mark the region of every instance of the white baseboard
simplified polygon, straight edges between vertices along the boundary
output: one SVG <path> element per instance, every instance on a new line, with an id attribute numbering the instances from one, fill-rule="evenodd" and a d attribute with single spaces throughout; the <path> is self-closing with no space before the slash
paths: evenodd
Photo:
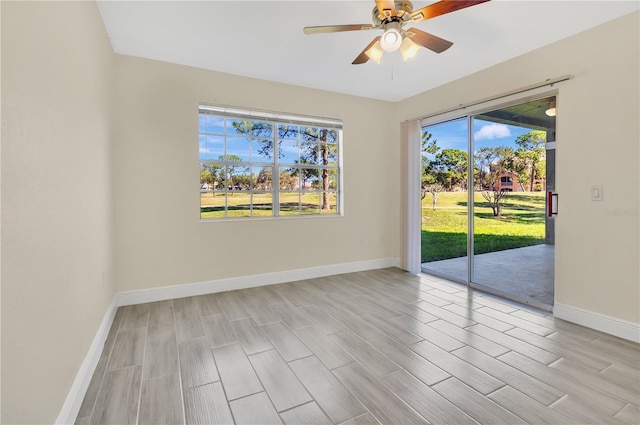
<path id="1" fill-rule="evenodd" d="M 606 315 L 563 304 L 556 303 L 553 308 L 553 312 L 555 317 L 597 330 L 625 339 L 638 343 L 640 343 L 640 324 L 616 318 Z"/>
<path id="2" fill-rule="evenodd" d="M 131 305 L 206 294 L 275 284 L 361 271 L 392 267 L 397 267 L 400 259 L 394 258 L 381 259 L 338 264 L 262 274 L 238 277 L 226 278 L 211 281 L 169 286 L 117 293 L 115 299 L 116 306 Z"/>
<path id="3" fill-rule="evenodd" d="M 114 298 L 107 310 L 100 325 L 96 334 L 82 363 L 57 419 L 55 424 L 74 424 L 81 407 L 83 400 L 102 353 L 106 340 L 114 319 L 117 308 Z"/>

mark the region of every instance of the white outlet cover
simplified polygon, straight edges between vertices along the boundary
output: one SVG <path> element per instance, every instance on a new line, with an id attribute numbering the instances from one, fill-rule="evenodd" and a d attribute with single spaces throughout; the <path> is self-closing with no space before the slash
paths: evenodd
<path id="1" fill-rule="evenodd" d="M 601 185 L 592 185 L 591 188 L 591 200 L 594 201 L 602 201 L 603 199 L 603 189 Z"/>

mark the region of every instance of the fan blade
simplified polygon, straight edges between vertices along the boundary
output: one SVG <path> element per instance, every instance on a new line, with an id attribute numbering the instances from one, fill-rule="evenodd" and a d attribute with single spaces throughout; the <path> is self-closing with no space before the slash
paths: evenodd
<path id="1" fill-rule="evenodd" d="M 365 48 L 356 58 L 352 63 L 353 64 L 361 64 L 366 63 L 369 59 L 368 55 L 366 53 L 375 43 L 379 41 L 381 37 L 377 35 Z"/>
<path id="2" fill-rule="evenodd" d="M 378 11 L 378 17 L 382 20 L 398 15 L 395 6 L 395 0 L 376 0 L 376 3 Z"/>
<path id="3" fill-rule="evenodd" d="M 410 16 L 412 21 L 419 21 L 429 19 L 452 12 L 465 8 L 486 2 L 491 0 L 443 0 L 432 4 L 411 13 Z"/>
<path id="4" fill-rule="evenodd" d="M 446 50 L 453 45 L 453 43 L 444 39 L 443 39 L 431 34 L 415 28 L 411 28 L 406 31 L 411 41 L 433 51 L 437 53 L 441 53 Z"/>
<path id="5" fill-rule="evenodd" d="M 318 26 L 304 27 L 303 32 L 309 35 L 314 34 L 327 33 L 331 33 L 349 31 L 369 30 L 376 28 L 370 24 L 354 24 L 352 25 L 342 25 L 322 26 Z"/>

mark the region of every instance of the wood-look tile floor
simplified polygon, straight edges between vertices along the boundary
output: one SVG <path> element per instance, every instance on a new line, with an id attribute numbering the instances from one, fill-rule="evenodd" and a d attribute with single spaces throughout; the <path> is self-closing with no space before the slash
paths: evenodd
<path id="1" fill-rule="evenodd" d="M 397 269 L 384 269 L 119 308 L 76 422 L 80 424 L 422 424 L 539 424 L 640 424 L 640 345 L 557 319 L 552 316 L 473 291 L 452 282 L 424 275 L 414 276 Z"/>

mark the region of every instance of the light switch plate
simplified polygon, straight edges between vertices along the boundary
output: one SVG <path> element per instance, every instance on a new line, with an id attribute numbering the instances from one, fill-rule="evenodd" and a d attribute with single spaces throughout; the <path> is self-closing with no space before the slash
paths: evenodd
<path id="1" fill-rule="evenodd" d="M 603 199 L 603 189 L 601 185 L 592 185 L 591 188 L 591 200 L 594 201 L 602 201 Z"/>

